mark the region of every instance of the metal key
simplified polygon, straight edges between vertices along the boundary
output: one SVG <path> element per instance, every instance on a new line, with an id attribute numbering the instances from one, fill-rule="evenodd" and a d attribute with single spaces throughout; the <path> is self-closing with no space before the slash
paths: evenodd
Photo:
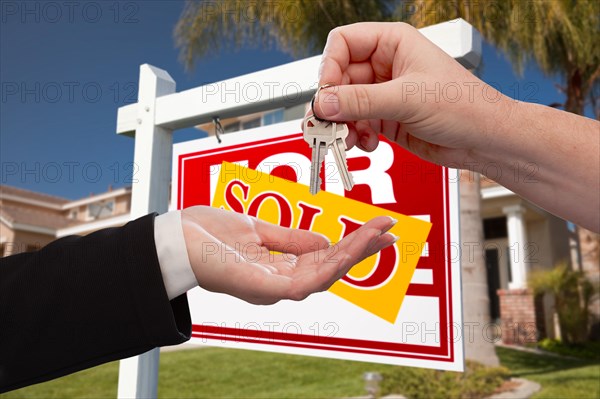
<path id="1" fill-rule="evenodd" d="M 346 139 L 349 133 L 348 126 L 344 123 L 333 123 L 336 135 L 336 139 L 332 144 L 333 153 L 339 174 L 341 177 L 343 183 L 344 189 L 348 191 L 352 190 L 354 183 L 352 176 L 348 171 L 346 155 Z"/>
<path id="2" fill-rule="evenodd" d="M 320 169 L 330 146 L 333 150 L 334 158 L 345 189 L 350 191 L 354 184 L 351 174 L 348 172 L 345 152 L 346 148 L 345 144 L 345 140 L 348 134 L 348 129 L 346 124 L 326 121 L 320 121 L 313 116 L 309 116 L 304 121 L 304 138 L 312 149 L 311 165 L 310 188 L 311 194 L 315 195 L 320 189 L 321 184 Z"/>
<path id="3" fill-rule="evenodd" d="M 303 133 L 304 140 L 308 143 L 312 150 L 311 160 L 310 193 L 314 195 L 320 190 L 321 182 L 320 171 L 326 155 L 330 146 L 336 139 L 334 128 L 331 123 L 325 121 L 321 122 L 313 116 L 309 116 L 304 120 Z"/>

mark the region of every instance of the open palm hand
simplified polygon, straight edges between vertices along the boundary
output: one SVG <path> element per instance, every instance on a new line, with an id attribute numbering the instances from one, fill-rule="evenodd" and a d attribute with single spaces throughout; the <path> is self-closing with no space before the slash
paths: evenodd
<path id="1" fill-rule="evenodd" d="M 396 238 L 387 232 L 396 221 L 389 217 L 376 217 L 334 245 L 330 245 L 329 240 L 322 235 L 308 231 L 281 227 L 246 215 L 209 207 L 198 206 L 182 210 L 182 224 L 189 258 L 199 285 L 210 291 L 230 294 L 253 304 L 271 304 L 283 299 L 302 300 L 312 293 L 326 290 L 336 281 L 347 273 L 351 267 L 395 242 Z"/>

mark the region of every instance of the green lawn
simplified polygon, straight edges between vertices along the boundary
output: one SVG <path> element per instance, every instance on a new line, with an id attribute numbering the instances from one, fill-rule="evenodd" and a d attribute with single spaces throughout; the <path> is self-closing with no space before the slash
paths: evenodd
<path id="1" fill-rule="evenodd" d="M 159 377 L 159 398 L 166 398 L 313 398 L 323 398 L 364 395 L 362 376 L 365 371 L 391 371 L 395 366 L 379 365 L 365 363 L 241 350 L 231 350 L 216 348 L 162 353 Z M 81 372 L 56 380 L 0 395 L 1 399 L 16 398 L 116 398 L 118 371 L 118 361 Z"/>
<path id="2" fill-rule="evenodd" d="M 162 353 L 161 358 L 159 398 L 325 398 L 364 395 L 362 374 L 367 371 L 391 372 L 395 366 L 378 365 L 365 363 L 286 355 L 250 351 L 208 348 L 204 349 Z M 535 398 L 600 398 L 600 363 L 568 360 L 530 354 L 502 348 L 497 349 L 503 365 L 509 368 L 514 375 L 539 382 L 544 388 Z M 1 398 L 116 398 L 118 363 L 114 362 L 56 380 L 0 395 Z"/>
<path id="3" fill-rule="evenodd" d="M 547 356 L 542 356 L 498 347 L 496 350 L 502 364 L 510 370 L 514 376 L 520 377 L 540 383 L 543 389 L 532 398 L 547 398 L 558 399 L 563 398 L 600 399 L 600 362 L 567 359 Z"/>

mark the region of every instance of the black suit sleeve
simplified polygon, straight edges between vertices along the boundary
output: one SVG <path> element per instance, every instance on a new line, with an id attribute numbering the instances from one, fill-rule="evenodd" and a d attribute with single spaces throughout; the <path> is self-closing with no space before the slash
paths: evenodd
<path id="1" fill-rule="evenodd" d="M 0 393 L 58 377 L 103 363 L 139 354 L 159 346 L 178 344 L 190 338 L 191 323 L 186 294 L 169 301 L 164 286 L 154 243 L 154 215 L 148 215 L 119 228 L 104 229 L 84 237 L 72 236 L 57 240 L 38 251 L 0 259 Z"/>

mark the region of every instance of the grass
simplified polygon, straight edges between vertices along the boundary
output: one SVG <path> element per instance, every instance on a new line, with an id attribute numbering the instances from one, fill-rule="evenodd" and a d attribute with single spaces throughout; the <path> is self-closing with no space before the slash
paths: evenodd
<path id="1" fill-rule="evenodd" d="M 118 362 L 113 362 L 76 373 L 68 376 L 43 383 L 34 385 L 13 391 L 4 394 L 0 394 L 0 398 L 38 398 L 42 399 L 84 398 L 116 398 L 117 394 L 118 372 Z"/>
<path id="2" fill-rule="evenodd" d="M 158 398 L 323 398 L 364 395 L 362 375 L 368 371 L 389 372 L 394 366 L 261 352 L 213 348 L 170 352 L 161 354 Z M 118 362 L 113 362 L 55 380 L 0 395 L 0 399 L 17 398 L 116 398 L 118 371 Z"/>
<path id="3" fill-rule="evenodd" d="M 326 398 L 364 395 L 362 376 L 365 371 L 376 371 L 387 374 L 397 367 L 366 363 L 248 351 L 207 348 L 203 349 L 162 353 L 159 380 L 159 398 Z M 496 349 L 503 365 L 511 370 L 513 375 L 539 382 L 544 387 L 534 398 L 563 398 L 600 399 L 600 362 L 573 360 L 543 356 L 501 348 Z M 0 395 L 1 399 L 18 398 L 116 398 L 119 362 L 114 362 L 45 383 L 32 386 Z"/>
<path id="4" fill-rule="evenodd" d="M 161 374 L 159 384 L 159 398 L 195 398 L 199 397 L 216 398 L 323 398 L 364 395 L 362 376 L 366 371 L 389 371 L 392 366 L 318 358 L 239 350 L 211 349 L 183 351 L 174 356 L 164 356 L 161 365 Z M 188 378 L 177 378 L 184 370 L 188 374 Z"/>
<path id="5" fill-rule="evenodd" d="M 511 370 L 513 376 L 535 381 L 542 385 L 542 390 L 532 397 L 536 399 L 545 398 L 559 399 L 563 398 L 574 399 L 600 399 L 600 362 L 594 361 L 578 360 L 539 355 L 502 348 L 495 348 L 503 366 Z"/>

